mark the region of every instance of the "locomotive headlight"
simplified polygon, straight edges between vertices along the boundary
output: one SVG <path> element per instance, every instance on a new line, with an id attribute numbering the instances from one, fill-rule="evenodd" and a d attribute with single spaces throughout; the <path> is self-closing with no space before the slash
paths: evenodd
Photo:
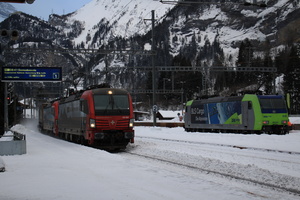
<path id="1" fill-rule="evenodd" d="M 96 124 L 95 119 L 90 119 L 90 128 L 96 128 Z"/>
<path id="2" fill-rule="evenodd" d="M 283 119 L 282 124 L 288 124 L 288 121 L 284 120 Z"/>
<path id="3" fill-rule="evenodd" d="M 268 123 L 269 125 L 269 121 L 263 121 L 263 124 L 267 125 Z"/>
<path id="4" fill-rule="evenodd" d="M 108 94 L 111 95 L 114 93 L 110 90 L 109 92 L 108 90 Z"/>
<path id="5" fill-rule="evenodd" d="M 134 119 L 130 119 L 129 126 L 129 127 L 133 127 L 134 125 Z"/>

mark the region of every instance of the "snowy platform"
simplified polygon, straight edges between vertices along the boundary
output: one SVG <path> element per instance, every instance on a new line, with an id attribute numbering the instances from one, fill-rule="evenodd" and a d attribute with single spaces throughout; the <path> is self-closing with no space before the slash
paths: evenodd
<path id="1" fill-rule="evenodd" d="M 300 131 L 293 131 L 289 134 L 283 135 L 254 135 L 185 132 L 182 127 L 173 128 L 157 127 L 135 127 L 136 138 L 134 144 L 129 144 L 125 152 L 111 153 L 62 140 L 40 133 L 37 128 L 37 123 L 25 125 L 16 125 L 11 129 L 26 134 L 27 148 L 27 154 L 22 156 L 6 156 L 2 157 L 5 163 L 6 173 L 0 173 L 0 200 L 20 200 L 25 199 L 36 200 L 41 199 L 70 200 L 80 200 L 84 199 L 93 200 L 105 199 L 126 200 L 140 199 L 145 200 L 181 200 L 185 199 L 224 200 L 292 200 L 299 199 L 299 196 L 292 195 L 288 192 L 271 189 L 254 184 L 250 184 L 192 168 L 183 167 L 187 163 L 197 167 L 201 166 L 211 169 L 219 169 L 225 172 L 238 174 L 245 177 L 264 179 L 273 184 L 294 186 L 299 188 L 300 176 Z M 164 160 L 172 160 L 183 165 L 170 164 L 140 156 L 136 156 L 130 153 L 148 155 Z M 280 151 L 296 152 L 294 154 L 280 153 Z M 240 147 L 250 147 L 248 148 L 233 148 L 233 146 Z M 274 151 L 261 150 L 259 149 L 269 149 Z"/>

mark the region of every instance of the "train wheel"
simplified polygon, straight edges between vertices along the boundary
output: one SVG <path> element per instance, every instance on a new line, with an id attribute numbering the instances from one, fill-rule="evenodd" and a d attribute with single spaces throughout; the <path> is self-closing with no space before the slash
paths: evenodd
<path id="1" fill-rule="evenodd" d="M 88 145 L 88 143 L 86 139 L 85 140 L 84 136 L 80 136 L 79 141 L 80 144 L 86 146 Z"/>
<path id="2" fill-rule="evenodd" d="M 69 141 L 69 134 L 66 133 L 64 136 L 64 139 L 68 141 Z"/>

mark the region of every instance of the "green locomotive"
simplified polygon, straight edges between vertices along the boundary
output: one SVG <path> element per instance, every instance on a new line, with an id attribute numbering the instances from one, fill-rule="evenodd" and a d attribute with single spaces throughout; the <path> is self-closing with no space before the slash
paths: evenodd
<path id="1" fill-rule="evenodd" d="M 251 133 L 285 134 L 289 132 L 288 123 L 288 109 L 283 95 L 257 95 L 247 94 L 243 96 L 218 97 L 199 100 L 192 100 L 187 102 L 186 107 L 184 121 L 185 119 L 185 131 L 216 132 L 226 132 Z"/>

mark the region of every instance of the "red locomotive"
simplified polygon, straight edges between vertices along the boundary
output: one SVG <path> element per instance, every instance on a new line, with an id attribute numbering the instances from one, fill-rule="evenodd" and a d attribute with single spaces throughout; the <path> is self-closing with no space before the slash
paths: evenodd
<path id="1" fill-rule="evenodd" d="M 134 119 L 132 101 L 130 94 L 126 91 L 121 89 L 103 88 L 95 88 L 71 95 L 70 96 L 42 106 L 39 113 L 39 127 L 42 131 L 46 131 L 65 139 L 76 142 L 111 150 L 125 148 L 129 142 L 134 143 L 134 136 L 133 123 Z"/>

